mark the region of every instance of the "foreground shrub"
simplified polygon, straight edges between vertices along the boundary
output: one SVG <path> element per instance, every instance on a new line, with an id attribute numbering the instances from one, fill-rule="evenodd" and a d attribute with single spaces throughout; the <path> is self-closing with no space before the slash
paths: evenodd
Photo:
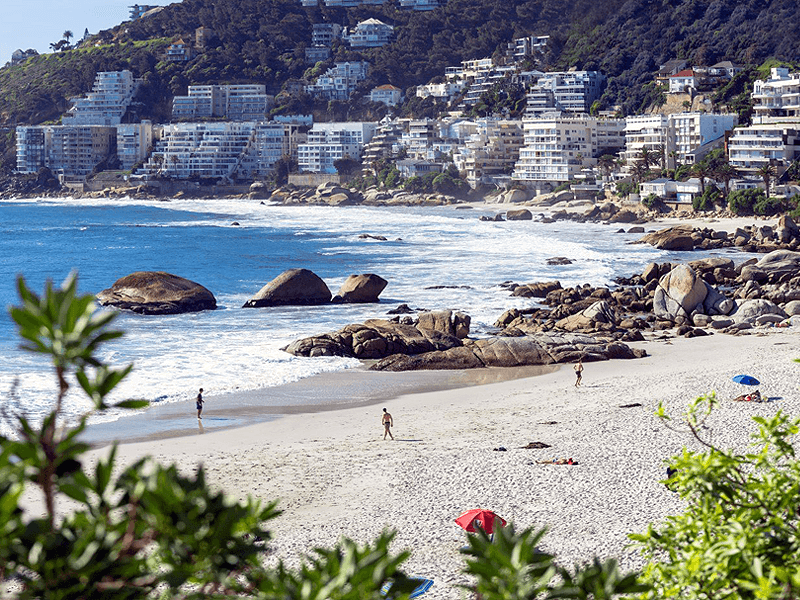
<path id="1" fill-rule="evenodd" d="M 757 203 L 765 199 L 765 194 L 763 190 L 756 188 L 752 189 L 737 190 L 730 193 L 728 197 L 729 209 L 735 214 L 743 216 L 748 216 L 754 214 L 754 208 Z"/>

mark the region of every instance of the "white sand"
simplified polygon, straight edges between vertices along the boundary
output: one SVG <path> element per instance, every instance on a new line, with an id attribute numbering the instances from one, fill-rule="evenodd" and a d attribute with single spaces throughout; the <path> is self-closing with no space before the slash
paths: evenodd
<path id="1" fill-rule="evenodd" d="M 800 404 L 797 381 L 800 331 L 764 329 L 770 333 L 735 337 L 719 334 L 707 337 L 643 343 L 652 357 L 636 360 L 586 364 L 583 387 L 576 390 L 571 367 L 545 376 L 462 389 L 404 396 L 385 404 L 395 418 L 395 441 L 382 441 L 381 405 L 287 417 L 249 427 L 189 437 L 123 445 L 119 451 L 124 462 L 149 453 L 164 463 L 177 462 L 187 474 L 203 463 L 210 482 L 238 498 L 280 499 L 283 515 L 272 523 L 273 547 L 281 557 L 294 558 L 318 545 L 330 545 L 343 535 L 366 543 L 386 527 L 398 530 L 395 549 L 410 548 L 414 554 L 406 565 L 408 574 L 432 578 L 436 583 L 425 598 L 463 598 L 460 553 L 466 535 L 453 521 L 464 509 L 490 508 L 519 527 L 548 525 L 545 547 L 567 564 L 587 560 L 596 555 L 620 558 L 627 569 L 641 564 L 636 552 L 626 548 L 628 534 L 681 509 L 681 502 L 658 481 L 665 477 L 664 460 L 693 440 L 668 430 L 652 414 L 662 399 L 677 414 L 697 395 L 716 389 L 727 400 L 743 390 L 729 378 L 744 372 L 761 379 L 761 394 L 781 399 L 763 404 L 723 402 L 709 431 L 718 444 L 742 446 L 754 425 L 749 416 L 773 414 L 778 408 L 797 415 Z M 536 464 L 536 460 L 570 456 L 580 464 L 569 466 Z M 519 449 L 533 440 L 551 444 L 551 448 L 536 450 Z M 641 407 L 619 408 L 630 403 L 642 403 Z M 492 451 L 502 445 L 507 452 Z"/>

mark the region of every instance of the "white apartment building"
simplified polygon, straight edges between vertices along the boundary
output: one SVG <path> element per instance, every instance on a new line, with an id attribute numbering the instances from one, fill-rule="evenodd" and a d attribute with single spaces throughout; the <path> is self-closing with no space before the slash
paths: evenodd
<path id="1" fill-rule="evenodd" d="M 528 93 L 525 118 L 534 118 L 550 112 L 557 111 L 572 113 L 588 113 L 594 101 L 600 98 L 605 78 L 599 71 L 568 71 L 566 72 L 550 72 L 541 74 Z"/>
<path id="2" fill-rule="evenodd" d="M 152 148 L 153 140 L 153 127 L 151 121 L 145 120 L 139 123 L 131 124 L 120 124 L 116 126 L 117 158 L 118 156 L 122 170 L 129 170 L 136 164 L 145 160 Z"/>
<path id="3" fill-rule="evenodd" d="M 641 158 L 642 149 L 646 148 L 653 152 L 663 152 L 667 168 L 675 168 L 677 163 L 688 164 L 698 161 L 717 140 L 721 146 L 726 132 L 732 130 L 738 122 L 738 115 L 730 113 L 725 114 L 692 112 L 667 115 L 654 114 L 626 117 L 625 136 L 625 151 L 622 155 L 629 165 Z"/>
<path id="4" fill-rule="evenodd" d="M 702 158 L 704 154 L 699 149 L 716 140 L 720 140 L 720 146 L 726 132 L 732 130 L 738 122 L 738 115 L 731 113 L 723 114 L 694 112 L 696 113 L 679 113 L 670 115 L 667 148 L 668 159 L 673 151 L 676 161 L 685 164 L 692 163 Z"/>
<path id="5" fill-rule="evenodd" d="M 63 125 L 104 125 L 109 126 L 119 124 L 135 94 L 140 81 L 135 79 L 129 70 L 110 72 L 98 72 L 91 92 L 84 98 L 75 98 L 71 99 L 72 106 L 62 119 Z"/>
<path id="6" fill-rule="evenodd" d="M 203 85 L 189 86 L 187 96 L 174 96 L 172 115 L 173 120 L 219 117 L 233 121 L 253 121 L 264 120 L 268 112 L 274 105 L 274 97 L 266 94 L 266 86 L 259 84 L 238 84 L 234 85 Z"/>
<path id="7" fill-rule="evenodd" d="M 369 96 L 370 101 L 383 103 L 388 106 L 396 106 L 402 98 L 402 90 L 399 88 L 390 84 L 385 84 L 372 89 Z"/>
<path id="8" fill-rule="evenodd" d="M 378 123 L 370 122 L 345 122 L 343 123 L 316 123 L 308 133 L 307 142 L 298 146 L 298 167 L 300 172 L 328 173 L 333 174 L 337 172 L 333 162 L 348 157 L 359 161 L 363 146 L 370 141 L 377 131 Z"/>
<path id="9" fill-rule="evenodd" d="M 728 140 L 728 152 L 730 164 L 740 170 L 754 172 L 766 165 L 779 165 L 786 166 L 793 161 L 800 158 L 800 122 L 795 123 L 763 123 L 734 129 Z"/>
<path id="10" fill-rule="evenodd" d="M 294 123 L 262 122 L 255 125 L 253 139 L 241 164 L 237 173 L 242 177 L 251 178 L 267 177 L 273 172 L 275 163 L 283 157 L 287 156 L 296 159 L 299 144 L 306 141 L 305 127 Z"/>
<path id="11" fill-rule="evenodd" d="M 394 27 L 382 22 L 377 19 L 372 18 L 359 22 L 353 32 L 344 37 L 352 47 L 370 48 L 383 46 L 389 43 L 393 34 Z"/>
<path id="12" fill-rule="evenodd" d="M 781 67 L 772 67 L 769 80 L 755 80 L 752 96 L 754 103 L 755 120 L 759 118 L 770 117 L 779 117 L 800 118 L 800 73 L 789 74 L 789 68 Z"/>
<path id="13" fill-rule="evenodd" d="M 495 67 L 494 62 L 492 58 L 485 58 L 481 59 L 463 60 L 460 67 L 448 67 L 444 70 L 447 81 L 461 81 L 465 80 L 470 81 L 477 77 L 490 73 Z"/>
<path id="14" fill-rule="evenodd" d="M 417 86 L 416 91 L 416 96 L 422 98 L 432 97 L 437 98 L 450 99 L 463 90 L 466 84 L 463 80 L 456 82 L 449 82 L 437 84 L 429 84 Z"/>
<path id="15" fill-rule="evenodd" d="M 508 180 L 519 157 L 519 153 L 524 141 L 522 122 L 517 120 L 481 119 L 476 122 L 477 131 L 469 137 L 453 156 L 453 162 L 458 170 L 466 174 L 466 179 L 471 187 L 475 188 L 482 184 L 491 184 L 499 180 Z"/>
<path id="16" fill-rule="evenodd" d="M 626 122 L 622 119 L 600 119 L 583 114 L 579 116 L 554 116 L 523 120 L 524 140 L 512 177 L 515 181 L 535 183 L 544 182 L 555 185 L 575 179 L 583 169 L 594 166 L 597 162 L 597 154 L 601 149 L 606 150 L 608 146 L 600 146 L 598 142 L 598 133 L 601 129 L 600 122 L 603 121 L 603 144 L 608 144 L 611 139 L 621 140 Z"/>
<path id="17" fill-rule="evenodd" d="M 206 122 L 204 123 L 176 123 L 163 126 L 161 137 L 142 171 L 148 174 L 161 174 L 169 177 L 185 179 L 193 177 L 217 179 L 234 177 L 255 139 L 255 122 Z"/>
<path id="18" fill-rule="evenodd" d="M 629 116 L 625 118 L 625 150 L 622 156 L 627 163 L 631 164 L 640 158 L 643 148 L 653 152 L 659 150 L 666 152 L 668 140 L 669 119 L 668 115 L 657 114 Z"/>
<path id="19" fill-rule="evenodd" d="M 358 83 L 366 78 L 369 64 L 363 60 L 354 62 L 339 62 L 332 68 L 318 78 L 315 84 L 306 86 L 306 92 L 314 96 L 331 100 L 347 100 L 355 89 Z"/>
<path id="20" fill-rule="evenodd" d="M 439 7 L 442 4 L 437 0 L 400 0 L 400 4 L 401 8 L 417 10 L 418 11 L 425 11 L 432 10 Z"/>
<path id="21" fill-rule="evenodd" d="M 426 119 L 424 120 L 415 120 L 409 121 L 407 131 L 402 134 L 400 143 L 406 150 L 409 158 L 424 159 L 428 158 L 428 151 L 435 141 L 440 140 L 439 127 L 435 120 Z"/>

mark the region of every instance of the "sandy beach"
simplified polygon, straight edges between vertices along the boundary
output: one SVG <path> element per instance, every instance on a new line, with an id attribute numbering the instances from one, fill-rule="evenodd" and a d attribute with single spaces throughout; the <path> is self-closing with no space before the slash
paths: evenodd
<path id="1" fill-rule="evenodd" d="M 544 546 L 567 564 L 591 559 L 593 555 L 619 558 L 625 570 L 642 565 L 626 536 L 682 508 L 680 500 L 659 482 L 665 477 L 664 459 L 693 443 L 688 436 L 668 429 L 652 415 L 660 400 L 678 415 L 692 398 L 715 389 L 723 400 L 707 432 L 720 445 L 742 448 L 753 428 L 751 416 L 771 414 L 780 409 L 795 414 L 800 408 L 797 380 L 798 333 L 790 329 L 756 328 L 750 335 L 732 336 L 720 334 L 694 339 L 679 338 L 639 343 L 651 355 L 644 359 L 586 364 L 582 388 L 574 388 L 574 372 L 567 366 L 546 375 L 483 385 L 400 396 L 388 402 L 333 411 L 293 414 L 247 427 L 121 445 L 120 452 L 123 463 L 148 454 L 165 463 L 177 463 L 187 474 L 203 464 L 210 482 L 236 498 L 278 499 L 284 514 L 272 524 L 274 553 L 291 561 L 319 545 L 330 545 L 343 535 L 365 543 L 385 528 L 397 529 L 396 547 L 414 551 L 406 566 L 409 573 L 436 581 L 426 598 L 463 598 L 460 549 L 466 535 L 453 521 L 464 509 L 488 507 L 519 527 L 548 526 Z M 743 390 L 730 377 L 745 372 L 761 380 L 760 392 L 774 401 L 757 404 L 729 401 Z M 395 441 L 382 440 L 381 407 L 386 406 L 395 418 Z M 571 456 L 577 465 L 544 465 L 535 461 Z M 543 449 L 520 449 L 534 440 L 551 446 Z M 205 417 L 214 419 L 214 407 L 208 406 Z M 187 413 L 187 427 L 197 420 Z"/>

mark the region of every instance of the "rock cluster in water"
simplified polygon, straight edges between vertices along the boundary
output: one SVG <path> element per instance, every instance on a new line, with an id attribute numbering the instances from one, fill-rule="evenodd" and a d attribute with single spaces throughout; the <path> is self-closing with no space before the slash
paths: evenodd
<path id="1" fill-rule="evenodd" d="M 201 285 L 187 279 L 164 272 L 136 272 L 119 279 L 109 288 L 99 292 L 96 296 L 98 302 L 102 305 L 148 315 L 175 314 L 216 309 L 216 299 L 210 291 Z"/>

